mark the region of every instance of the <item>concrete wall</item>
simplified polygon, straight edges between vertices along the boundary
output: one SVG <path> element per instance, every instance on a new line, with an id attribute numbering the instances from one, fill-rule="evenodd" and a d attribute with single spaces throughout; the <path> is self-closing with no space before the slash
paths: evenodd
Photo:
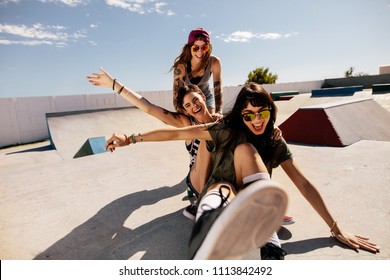
<path id="1" fill-rule="evenodd" d="M 361 85 L 365 88 L 371 88 L 373 84 L 383 84 L 390 83 L 390 74 L 385 74 L 381 75 L 372 75 L 353 77 L 343 78 L 329 79 L 325 79 L 323 88 L 336 87 L 357 86 Z"/>
<path id="2" fill-rule="evenodd" d="M 382 65 L 381 67 L 380 65 L 379 72 L 380 75 L 385 74 L 390 74 L 390 65 Z"/>
<path id="3" fill-rule="evenodd" d="M 53 113 L 90 110 L 127 107 L 133 106 L 115 93 L 106 93 L 108 94 L 84 95 L 60 96 L 29 97 L 17 98 L 0 98 L 0 147 L 4 147 L 14 145 L 34 142 L 44 140 L 48 138 L 48 132 L 45 113 Z M 267 90 L 271 92 L 282 91 L 298 91 L 301 93 L 307 93 L 314 89 L 319 89 L 324 81 L 310 81 L 304 82 L 264 85 Z M 150 102 L 172 111 L 174 110 L 172 102 L 172 94 L 171 90 L 162 91 L 140 92 L 140 94 L 150 101 Z M 224 111 L 228 110 L 232 106 L 236 96 L 241 88 L 240 85 L 235 87 L 224 87 Z"/>

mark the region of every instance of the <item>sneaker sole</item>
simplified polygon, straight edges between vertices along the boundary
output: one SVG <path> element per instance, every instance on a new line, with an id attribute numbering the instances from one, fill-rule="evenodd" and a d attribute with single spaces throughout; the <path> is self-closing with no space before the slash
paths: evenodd
<path id="1" fill-rule="evenodd" d="M 190 213 L 185 209 L 183 211 L 183 215 L 187 218 L 191 220 L 195 220 L 195 216 Z"/>
<path id="2" fill-rule="evenodd" d="M 290 225 L 295 223 L 295 221 L 293 220 L 289 220 L 291 221 L 284 221 L 283 220 L 282 225 Z"/>
<path id="3" fill-rule="evenodd" d="M 287 206 L 287 196 L 277 183 L 270 181 L 258 181 L 253 183 L 240 192 L 236 197 L 224 210 L 216 220 L 210 229 L 205 239 L 194 257 L 195 260 L 203 260 L 208 259 L 212 260 L 233 259 L 240 259 L 251 249 L 262 247 L 269 239 L 273 232 L 277 231 L 281 226 Z"/>

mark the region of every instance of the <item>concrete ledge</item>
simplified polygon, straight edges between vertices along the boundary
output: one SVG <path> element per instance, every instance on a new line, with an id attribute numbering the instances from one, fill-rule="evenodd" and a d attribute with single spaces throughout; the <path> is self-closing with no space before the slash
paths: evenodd
<path id="1" fill-rule="evenodd" d="M 373 84 L 372 87 L 372 94 L 380 94 L 389 93 L 390 91 L 390 83 L 386 84 Z"/>
<path id="2" fill-rule="evenodd" d="M 352 86 L 348 87 L 340 87 L 328 88 L 318 89 L 312 90 L 312 97 L 316 97 L 333 96 L 352 96 L 355 92 L 364 90 L 363 89 L 363 86 Z"/>
<path id="3" fill-rule="evenodd" d="M 313 145 L 321 145 L 337 147 L 342 147 L 350 145 L 362 140 L 385 141 L 390 141 L 390 132 L 387 128 L 390 118 L 390 113 L 370 98 L 371 99 L 352 100 L 335 102 L 302 107 L 292 115 L 278 127 L 283 131 L 283 137 L 289 142 Z"/>
<path id="4" fill-rule="evenodd" d="M 279 92 L 271 92 L 271 95 L 274 101 L 281 100 L 287 100 L 291 99 L 294 95 L 298 95 L 300 93 L 297 91 L 281 91 Z"/>

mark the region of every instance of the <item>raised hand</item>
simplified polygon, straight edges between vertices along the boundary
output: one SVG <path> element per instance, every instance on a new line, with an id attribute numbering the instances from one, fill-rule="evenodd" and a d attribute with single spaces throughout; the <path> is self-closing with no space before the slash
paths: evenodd
<path id="1" fill-rule="evenodd" d="M 92 73 L 92 75 L 86 77 L 91 84 L 95 86 L 99 86 L 108 88 L 112 88 L 113 84 L 113 79 L 108 72 L 107 72 L 101 67 L 99 68 L 101 73 Z"/>

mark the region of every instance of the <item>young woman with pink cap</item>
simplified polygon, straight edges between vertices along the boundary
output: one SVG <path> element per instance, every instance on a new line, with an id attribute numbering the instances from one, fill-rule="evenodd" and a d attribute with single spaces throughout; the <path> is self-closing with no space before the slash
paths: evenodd
<path id="1" fill-rule="evenodd" d="M 197 85 L 202 91 L 206 97 L 206 102 L 208 110 L 212 113 L 222 114 L 222 104 L 223 100 L 222 83 L 221 71 L 222 69 L 220 59 L 213 55 L 212 54 L 212 46 L 209 33 L 204 28 L 198 28 L 193 30 L 189 33 L 187 45 L 185 44 L 180 55 L 175 60 L 171 70 L 174 70 L 173 87 L 173 102 L 176 110 L 180 111 L 177 102 L 177 97 L 178 89 L 184 85 L 193 84 Z M 211 76 L 213 76 L 213 92 L 210 88 L 209 84 Z"/>

